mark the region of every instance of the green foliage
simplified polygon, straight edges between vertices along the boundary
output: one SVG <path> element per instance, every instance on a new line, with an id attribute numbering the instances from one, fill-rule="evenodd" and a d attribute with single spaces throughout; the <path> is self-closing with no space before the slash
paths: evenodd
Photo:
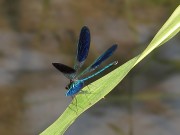
<path id="1" fill-rule="evenodd" d="M 180 6 L 179 6 L 159 31 L 148 46 L 142 53 L 130 60 L 113 71 L 89 85 L 82 89 L 85 90 L 83 91 L 88 90 L 87 94 L 79 94 L 73 99 L 71 103 L 60 117 L 49 127 L 44 131 L 40 134 L 43 135 L 62 135 L 67 129 L 76 119 L 76 118 L 86 110 L 103 98 L 115 87 L 120 83 L 123 78 L 127 75 L 129 71 L 143 59 L 156 48 L 162 45 L 174 36 L 180 31 Z"/>

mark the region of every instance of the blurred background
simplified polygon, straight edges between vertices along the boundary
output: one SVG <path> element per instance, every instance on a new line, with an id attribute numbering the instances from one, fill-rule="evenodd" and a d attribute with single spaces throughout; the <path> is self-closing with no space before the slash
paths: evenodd
<path id="1" fill-rule="evenodd" d="M 60 62 L 73 67 L 76 50 L 76 46 L 80 30 L 82 26 L 87 25 L 91 31 L 91 45 L 89 55 L 83 67 L 87 67 L 91 62 L 114 43 L 119 45 L 118 49 L 110 59 L 101 66 L 105 65 L 111 61 L 118 60 L 119 66 L 139 54 L 149 43 L 153 37 L 179 4 L 179 0 L 131 0 L 75 0 L 6 0 L 0 0 L 0 135 L 32 135 L 39 134 L 57 119 L 65 109 L 71 101 L 71 98 L 65 96 L 65 87 L 69 81 L 50 64 L 53 62 Z M 91 108 L 78 118 L 65 134 L 68 135 L 163 135 L 180 135 L 180 68 L 180 35 L 177 36 L 161 47 L 156 50 L 131 71 L 126 77 L 115 89 L 96 105 Z"/>

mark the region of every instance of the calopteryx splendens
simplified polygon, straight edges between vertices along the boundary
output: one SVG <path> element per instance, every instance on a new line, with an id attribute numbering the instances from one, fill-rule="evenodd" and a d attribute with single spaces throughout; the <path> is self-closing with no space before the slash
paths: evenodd
<path id="1" fill-rule="evenodd" d="M 59 63 L 52 63 L 54 67 L 64 74 L 69 80 L 70 78 L 70 82 L 66 87 L 66 88 L 68 91 L 66 92 L 66 96 L 73 96 L 79 92 L 84 86 L 85 81 L 89 80 L 90 79 L 99 74 L 110 67 L 117 64 L 117 61 L 115 61 L 109 64 L 95 73 L 87 77 L 80 79 L 83 75 L 94 70 L 104 61 L 111 56 L 116 49 L 117 49 L 117 45 L 115 44 L 113 45 L 108 49 L 101 55 L 87 68 L 82 72 L 80 73 L 78 72 L 81 67 L 85 61 L 88 55 L 90 44 L 90 32 L 88 27 L 87 26 L 83 26 L 85 27 L 82 27 L 79 37 L 79 41 L 78 42 L 76 59 L 75 63 L 74 68 L 72 68 L 66 65 Z"/>

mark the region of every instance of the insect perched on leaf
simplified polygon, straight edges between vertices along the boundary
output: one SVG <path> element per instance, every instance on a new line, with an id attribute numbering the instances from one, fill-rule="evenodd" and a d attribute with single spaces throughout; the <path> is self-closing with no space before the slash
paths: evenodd
<path id="1" fill-rule="evenodd" d="M 83 78 L 80 78 L 85 74 L 94 70 L 104 61 L 111 56 L 116 49 L 117 49 L 117 45 L 115 44 L 113 45 L 108 49 L 101 55 L 88 67 L 82 72 L 80 73 L 78 72 L 81 67 L 84 63 L 88 55 L 90 44 L 90 32 L 87 26 L 83 26 L 85 27 L 82 27 L 79 38 L 77 49 L 76 61 L 75 62 L 74 68 L 72 68 L 66 65 L 59 63 L 52 63 L 54 67 L 58 69 L 61 72 L 69 79 L 70 79 L 70 83 L 66 86 L 66 88 L 68 91 L 66 92 L 66 96 L 75 96 L 84 86 L 85 81 L 89 80 L 90 79 L 99 74 L 110 67 L 117 64 L 119 62 L 115 61 L 109 64 L 95 73 L 87 77 Z"/>

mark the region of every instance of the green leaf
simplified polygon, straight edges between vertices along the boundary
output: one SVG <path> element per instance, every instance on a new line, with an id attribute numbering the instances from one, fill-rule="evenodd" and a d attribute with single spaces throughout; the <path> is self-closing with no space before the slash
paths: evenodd
<path id="1" fill-rule="evenodd" d="M 174 36 L 180 31 L 180 6 L 177 7 L 177 8 L 171 16 L 159 31 L 148 46 L 142 53 L 130 60 L 113 71 L 89 85 L 82 89 L 85 90 L 83 91 L 88 90 L 87 94 L 79 94 L 75 96 L 77 97 L 73 99 L 71 103 L 60 117 L 50 126 L 44 131 L 40 134 L 43 135 L 62 135 L 67 129 L 75 120 L 78 116 L 97 102 L 106 96 L 114 87 L 118 85 L 121 81 L 128 73 L 131 69 L 143 59 L 156 48 L 162 45 Z"/>

